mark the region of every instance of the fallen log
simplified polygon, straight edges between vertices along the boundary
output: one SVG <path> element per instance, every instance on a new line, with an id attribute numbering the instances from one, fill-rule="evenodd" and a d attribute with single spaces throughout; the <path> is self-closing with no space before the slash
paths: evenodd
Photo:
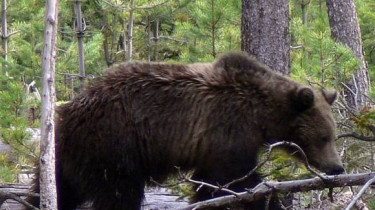
<path id="1" fill-rule="evenodd" d="M 194 203 L 178 210 L 183 210 L 200 209 L 210 207 L 217 207 L 226 205 L 231 204 L 236 204 L 242 202 L 249 202 L 258 200 L 272 193 L 303 192 L 313 190 L 322 190 L 326 188 L 333 188 L 338 187 L 353 186 L 364 185 L 370 180 L 375 177 L 375 172 L 370 173 L 352 174 L 331 176 L 327 176 L 317 177 L 309 179 L 299 180 L 286 181 L 282 182 L 263 182 L 259 184 L 255 187 L 244 192 L 238 193 L 232 195 L 224 196 L 200 202 Z"/>
<path id="2" fill-rule="evenodd" d="M 160 188 L 152 189 L 147 189 L 145 197 L 145 201 L 143 205 L 143 210 L 154 209 L 175 209 L 184 210 L 199 209 L 207 207 L 216 207 L 230 204 L 234 204 L 245 201 L 246 202 L 258 200 L 272 193 L 299 192 L 304 192 L 312 190 L 322 190 L 326 188 L 330 188 L 350 186 L 360 186 L 365 184 L 370 180 L 375 177 L 375 172 L 370 173 L 352 174 L 330 176 L 325 176 L 308 179 L 279 182 L 263 182 L 255 187 L 244 192 L 237 193 L 233 195 L 224 196 L 188 205 L 186 200 L 178 200 L 178 196 L 173 194 L 168 190 Z M 12 184 L 0 186 L 0 200 L 2 195 L 7 195 L 8 192 L 22 197 L 28 193 L 29 185 Z M 3 202 L 0 210 L 9 209 L 15 210 L 22 209 L 23 205 L 9 198 Z M 80 207 L 81 210 L 88 210 L 91 208 L 87 205 Z"/>

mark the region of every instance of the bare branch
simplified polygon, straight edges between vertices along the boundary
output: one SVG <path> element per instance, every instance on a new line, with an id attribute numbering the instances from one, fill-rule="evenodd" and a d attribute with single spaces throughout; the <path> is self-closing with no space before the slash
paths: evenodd
<path id="1" fill-rule="evenodd" d="M 355 197 L 347 207 L 345 210 L 349 210 L 354 206 L 358 199 L 360 199 L 360 198 L 370 185 L 374 182 L 375 182 L 375 177 L 373 177 L 373 178 L 366 182 L 366 183 L 363 187 L 358 193 Z"/>
<path id="2" fill-rule="evenodd" d="M 156 7 L 161 6 L 167 3 L 168 3 L 169 0 L 167 0 L 165 1 L 157 4 L 145 6 L 139 7 L 135 7 L 135 9 L 152 9 Z"/>
<path id="3" fill-rule="evenodd" d="M 199 185 L 199 186 L 196 191 L 199 191 L 200 188 L 204 186 L 214 189 L 218 191 L 221 191 L 226 192 L 233 195 L 237 196 L 239 195 L 235 192 L 231 190 L 224 187 L 217 186 L 215 185 L 200 181 L 197 181 L 189 178 L 184 174 L 181 171 L 179 167 L 176 167 L 178 171 L 179 177 L 180 180 L 184 182 L 188 182 Z"/>
<path id="4" fill-rule="evenodd" d="M 194 184 L 200 185 L 200 187 L 198 187 L 197 191 L 203 186 L 204 186 L 220 191 L 226 192 L 237 197 L 238 197 L 238 193 L 235 192 L 227 188 L 214 185 L 204 182 L 200 181 L 197 181 L 189 178 L 185 178 L 186 181 Z"/>
<path id="5" fill-rule="evenodd" d="M 39 196 L 39 194 L 33 193 L 14 193 L 7 190 L 0 190 L 0 198 L 5 201 L 7 199 L 11 199 L 16 201 L 22 204 L 30 209 L 36 210 L 40 210 L 39 209 L 35 207 L 23 199 L 19 197 L 22 196 L 26 196 L 24 195 L 31 196 Z"/>
<path id="6" fill-rule="evenodd" d="M 237 193 L 238 196 L 230 195 L 216 198 L 192 204 L 184 208 L 179 209 L 184 210 L 199 209 L 209 207 L 217 207 L 230 204 L 236 204 L 240 202 L 250 202 L 254 201 L 259 200 L 272 193 L 282 193 L 301 192 L 313 190 L 321 190 L 325 188 L 341 187 L 350 186 L 356 186 L 366 184 L 370 179 L 374 179 L 375 175 L 375 172 L 371 173 L 354 174 L 346 175 L 326 176 L 324 180 L 319 177 L 309 179 L 301 180 L 296 180 L 280 182 L 265 182 L 258 185 L 252 189 L 246 192 Z"/>
<path id="7" fill-rule="evenodd" d="M 123 10 L 128 10 L 129 8 L 130 7 L 120 5 L 116 5 L 112 3 L 107 1 L 108 0 L 103 0 L 104 4 L 105 3 L 111 7 Z"/>
<path id="8" fill-rule="evenodd" d="M 304 46 L 300 45 L 296 45 L 298 46 L 290 46 L 291 49 L 294 50 L 292 49 L 297 49 L 304 48 Z"/>
<path id="9" fill-rule="evenodd" d="M 344 83 L 342 82 L 340 83 L 349 91 L 354 95 L 355 95 L 354 91 L 348 86 Z"/>
<path id="10" fill-rule="evenodd" d="M 292 147 L 296 149 L 301 153 L 303 160 L 304 163 L 306 167 L 310 172 L 319 177 L 322 179 L 325 179 L 325 177 L 320 174 L 310 166 L 308 162 L 307 157 L 301 147 L 294 143 L 285 141 L 281 141 L 283 142 L 278 142 L 271 145 L 270 145 L 268 149 L 267 148 L 266 158 L 262 161 L 247 174 L 244 176 L 240 178 L 234 180 L 224 185 L 225 188 L 228 188 L 229 186 L 234 184 L 245 180 L 255 173 L 256 169 L 257 170 L 265 164 L 270 158 L 272 151 L 277 147 L 287 146 L 288 147 Z"/>
<path id="11" fill-rule="evenodd" d="M 153 37 L 149 39 L 153 40 L 157 40 L 162 39 L 171 40 L 177 42 L 183 43 L 183 44 L 187 43 L 187 40 L 180 40 L 173 38 L 175 37 L 169 36 L 158 36 L 157 38 Z"/>
<path id="12" fill-rule="evenodd" d="M 169 0 L 167 0 L 163 2 L 157 4 L 144 6 L 136 7 L 132 8 L 135 10 L 150 9 L 152 9 L 156 7 L 161 6 L 167 3 L 168 3 Z M 104 4 L 105 3 L 111 7 L 123 10 L 129 10 L 132 9 L 128 6 L 126 6 L 115 4 L 114 4 L 106 0 L 103 0 Z"/>
<path id="13" fill-rule="evenodd" d="M 187 182 L 184 180 L 180 180 L 176 182 L 169 184 L 163 184 L 158 182 L 151 177 L 150 180 L 150 182 L 160 187 L 167 188 L 174 187 L 180 184 L 185 183 Z"/>
<path id="14" fill-rule="evenodd" d="M 337 135 L 337 139 L 345 137 L 352 137 L 362 141 L 366 141 L 368 142 L 375 141 L 375 137 L 369 136 L 364 136 L 364 135 L 353 132 L 349 132 L 351 133 L 345 133 Z"/>
<path id="15" fill-rule="evenodd" d="M 6 38 L 8 38 L 22 31 L 18 30 L 16 31 L 10 32 L 7 36 Z"/>

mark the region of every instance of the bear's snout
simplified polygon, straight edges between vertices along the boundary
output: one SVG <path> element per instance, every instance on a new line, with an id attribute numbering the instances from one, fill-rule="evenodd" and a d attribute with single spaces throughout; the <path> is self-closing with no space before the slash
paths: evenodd
<path id="1" fill-rule="evenodd" d="M 336 166 L 329 168 L 331 169 L 326 171 L 327 175 L 336 175 L 344 173 L 345 171 L 343 167 L 344 166 L 338 165 L 334 165 Z"/>

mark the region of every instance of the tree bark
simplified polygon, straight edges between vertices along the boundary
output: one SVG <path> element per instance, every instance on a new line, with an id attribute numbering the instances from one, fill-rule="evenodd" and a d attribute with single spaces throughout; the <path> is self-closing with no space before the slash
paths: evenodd
<path id="1" fill-rule="evenodd" d="M 84 90 L 85 82 L 85 66 L 84 47 L 83 43 L 84 33 L 84 29 L 81 6 L 81 0 L 76 0 L 75 3 L 75 9 L 77 20 L 77 37 L 78 41 L 79 61 L 80 81 L 80 91 L 82 91 Z"/>
<path id="2" fill-rule="evenodd" d="M 369 93 L 370 85 L 370 81 L 368 69 L 365 61 L 364 54 L 362 46 L 361 34 L 354 0 L 326 0 L 328 10 L 331 33 L 332 37 L 337 41 L 347 46 L 352 49 L 355 55 L 360 61 L 360 67 L 355 74 L 353 78 L 348 85 L 354 93 L 354 94 L 350 91 L 346 91 L 348 104 L 353 108 L 358 109 L 360 105 L 364 105 L 366 97 Z"/>
<path id="3" fill-rule="evenodd" d="M 112 56 L 112 51 L 110 50 L 109 43 L 109 32 L 108 34 L 109 29 L 107 28 L 108 26 L 108 21 L 106 16 L 104 14 L 103 19 L 103 23 L 105 32 L 103 33 L 104 35 L 104 53 L 107 66 L 112 66 L 114 63 L 113 54 Z"/>
<path id="4" fill-rule="evenodd" d="M 133 57 L 133 30 L 134 16 L 135 4 L 135 0 L 130 0 L 130 13 L 128 27 L 128 48 L 127 61 L 131 61 Z"/>
<path id="5" fill-rule="evenodd" d="M 127 23 L 125 18 L 122 19 L 123 29 L 123 42 L 122 46 L 123 45 L 124 55 L 124 59 L 126 62 L 127 58 L 127 38 L 128 40 L 127 35 Z"/>
<path id="6" fill-rule="evenodd" d="M 147 18 L 147 25 L 146 23 L 147 31 L 147 61 L 150 62 L 151 60 L 151 49 L 152 51 L 151 44 L 151 23 L 149 15 Z"/>
<path id="7" fill-rule="evenodd" d="M 272 0 L 265 0 L 261 1 L 257 0 L 243 0 L 242 7 L 242 27 L 241 31 L 242 39 L 241 46 L 242 50 L 254 55 L 263 63 L 272 69 L 287 75 L 290 75 L 290 44 L 289 21 L 289 0 L 280 0 L 276 1 Z"/>
<path id="8" fill-rule="evenodd" d="M 211 31 L 212 53 L 213 58 L 216 58 L 216 41 L 215 43 L 216 35 L 216 27 L 215 10 L 215 0 L 211 0 L 211 11 L 212 15 L 211 20 Z"/>
<path id="9" fill-rule="evenodd" d="M 55 83 L 55 70 L 56 48 L 58 18 L 59 0 L 47 0 L 46 3 L 45 24 L 44 39 L 44 45 L 42 61 L 43 76 L 42 79 L 43 88 L 42 101 L 41 127 L 40 158 L 40 194 L 41 209 L 45 209 L 52 210 L 57 209 L 57 199 L 55 173 L 55 150 L 54 115 L 55 111 L 54 109 L 56 98 L 54 83 Z"/>
<path id="10" fill-rule="evenodd" d="M 261 183 L 257 186 L 244 192 L 240 192 L 233 195 L 224 196 L 200 202 L 192 204 L 186 207 L 179 209 L 180 210 L 203 209 L 211 207 L 221 207 L 230 204 L 235 204 L 243 202 L 250 202 L 259 200 L 263 198 L 268 195 L 276 193 L 284 193 L 303 192 L 313 190 L 322 190 L 326 188 L 342 187 L 349 186 L 354 186 L 363 185 L 375 177 L 375 173 L 366 173 L 362 174 L 350 174 L 331 176 L 327 176 L 323 179 L 319 177 L 309 179 L 299 180 L 295 180 L 279 182 L 265 182 Z"/>
<path id="11" fill-rule="evenodd" d="M 307 8 L 310 3 L 310 0 L 304 1 L 306 0 L 302 0 L 300 6 L 301 4 L 302 16 L 302 24 L 307 24 Z"/>
<path id="12" fill-rule="evenodd" d="M 157 18 L 154 22 L 153 41 L 154 39 L 153 52 L 154 50 L 153 57 L 153 61 L 158 61 L 159 59 L 159 42 L 158 44 L 159 40 L 159 21 Z"/>
<path id="13" fill-rule="evenodd" d="M 7 61 L 8 52 L 7 51 L 8 47 L 7 46 L 8 42 L 7 25 L 7 0 L 2 0 L 2 32 L 1 36 L 2 40 L 2 47 L 3 53 L 2 58 L 3 56 L 4 61 Z M 3 71 L 1 72 L 5 75 L 7 75 L 6 67 L 7 67 L 6 63 L 4 62 L 2 65 Z"/>

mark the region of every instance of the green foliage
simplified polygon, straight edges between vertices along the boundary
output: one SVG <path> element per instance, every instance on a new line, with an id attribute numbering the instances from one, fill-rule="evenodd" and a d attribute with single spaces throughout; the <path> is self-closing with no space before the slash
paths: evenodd
<path id="1" fill-rule="evenodd" d="M 371 78 L 375 78 L 374 72 L 375 68 L 375 33 L 375 24 L 374 26 L 375 18 L 375 2 L 371 0 L 357 0 L 356 3 L 361 29 L 362 39 L 363 43 L 363 48 L 365 52 L 366 61 L 368 62 L 371 76 Z"/>
<path id="2" fill-rule="evenodd" d="M 371 198 L 373 199 L 368 200 L 367 205 L 368 203 L 368 208 L 371 210 L 375 210 L 375 198 Z"/>
<path id="3" fill-rule="evenodd" d="M 184 17 L 177 20 L 175 36 L 179 39 L 185 41 L 186 47 L 182 49 L 180 60 L 185 62 L 212 61 L 218 54 L 233 50 L 238 50 L 240 45 L 240 27 L 241 7 L 239 1 L 231 1 L 223 0 L 209 1 L 199 0 L 188 6 L 185 13 L 181 13 L 179 17 Z"/>
<path id="4" fill-rule="evenodd" d="M 347 83 L 351 77 L 352 73 L 357 70 L 360 64 L 350 49 L 343 45 L 332 40 L 328 21 L 328 17 L 326 12 L 326 8 L 319 10 L 318 2 L 312 1 L 310 4 L 309 11 L 318 11 L 311 14 L 311 20 L 306 24 L 302 24 L 302 15 L 298 10 L 294 10 L 295 14 L 292 14 L 291 27 L 292 45 L 297 47 L 291 51 L 292 69 L 292 73 L 295 78 L 302 81 L 308 80 L 309 82 L 323 86 L 334 87 L 337 89 L 341 87 L 341 82 Z"/>
<path id="5" fill-rule="evenodd" d="M 371 79 L 373 80 L 375 77 L 375 24 L 374 26 L 375 18 L 375 2 L 371 0 L 357 0 L 356 3 L 361 29 L 362 40 L 363 48 L 365 52 L 365 58 L 367 62 Z M 375 98 L 375 86 L 372 82 L 371 93 L 371 98 Z"/>
<path id="6" fill-rule="evenodd" d="M 10 161 L 8 155 L 4 154 L 0 154 L 0 183 L 14 183 L 16 180 L 16 175 L 19 171 L 17 167 Z"/>
<path id="7" fill-rule="evenodd" d="M 259 172 L 265 177 L 272 180 L 277 180 L 282 181 L 299 179 L 308 178 L 312 177 L 312 174 L 307 170 L 302 162 L 292 157 L 283 150 L 281 149 L 277 149 L 272 152 L 270 159 L 266 164 L 266 165 L 259 169 Z M 260 159 L 265 159 L 265 155 L 262 151 Z"/>
<path id="8" fill-rule="evenodd" d="M 180 200 L 181 199 L 190 198 L 194 196 L 195 194 L 194 189 L 194 185 L 191 183 L 180 183 L 178 177 L 173 176 L 169 178 L 168 178 L 165 185 L 168 186 L 169 189 L 172 190 L 172 193 L 178 195 Z M 188 177 L 192 177 L 192 173 L 188 173 L 190 174 L 184 174 Z"/>
<path id="9" fill-rule="evenodd" d="M 149 55 L 151 61 L 210 62 L 218 55 L 227 51 L 240 50 L 241 32 L 241 1 L 221 0 L 182 0 L 176 1 L 154 0 L 136 0 L 133 40 L 134 60 L 147 60 Z M 24 83 L 37 82 L 37 86 L 41 91 L 41 56 L 43 48 L 44 13 L 45 2 L 37 0 L 10 0 L 8 9 L 9 31 L 21 31 L 9 38 L 9 57 L 7 62 L 0 58 L 0 63 L 6 63 L 9 76 L 1 79 L 0 98 L 0 133 L 3 141 L 15 148 L 15 162 L 8 162 L 0 155 L 0 177 L 3 181 L 15 179 L 8 175 L 17 172 L 16 164 L 28 163 L 37 151 L 29 141 L 30 135 L 27 128 L 40 126 L 38 120 L 33 124 L 27 120 L 28 107 L 40 107 L 40 102 L 30 100 L 25 96 Z M 323 86 L 334 87 L 340 90 L 342 82 L 347 82 L 352 72 L 358 68 L 359 62 L 348 48 L 332 41 L 324 1 L 292 0 L 290 9 L 291 19 L 292 53 L 291 51 L 292 77 L 304 82 L 308 81 Z M 82 10 L 86 25 L 84 40 L 86 73 L 95 77 L 102 75 L 105 68 L 109 65 L 125 61 L 126 53 L 123 43 L 130 14 L 129 1 L 121 0 L 83 1 Z M 58 101 L 68 101 L 79 91 L 78 68 L 78 52 L 74 5 L 74 1 L 60 1 L 60 7 L 57 62 L 56 69 L 56 88 Z M 375 58 L 375 4 L 373 0 L 356 0 L 357 8 L 360 20 L 364 49 L 372 78 L 374 78 Z M 272 179 L 287 180 L 311 176 L 302 164 L 277 151 L 272 157 L 272 164 L 260 170 Z M 348 144 L 346 161 L 350 169 L 359 168 L 368 154 L 361 149 L 361 144 Z M 365 127 L 374 124 L 374 113 L 370 111 L 350 121 L 358 127 L 358 132 L 369 134 Z M 307 7 L 307 24 L 302 24 L 301 2 L 310 2 Z M 176 191 L 189 192 L 189 186 L 184 186 Z M 153 39 L 157 31 L 159 39 Z M 105 53 L 105 46 L 108 46 L 108 54 Z M 375 97 L 375 92 L 371 95 Z"/>
<path id="10" fill-rule="evenodd" d="M 2 78 L 0 81 L 2 85 L 0 93 L 0 138 L 2 142 L 8 145 L 12 148 L 11 157 L 8 157 L 8 154 L 0 154 L 0 182 L 5 182 L 14 181 L 16 176 L 16 172 L 18 172 L 17 166 L 31 164 L 36 156 L 36 151 L 37 149 L 30 140 L 30 134 L 28 130 L 30 124 L 27 119 L 28 110 L 28 106 L 35 103 L 27 101 L 22 83 L 12 80 Z"/>
<path id="11" fill-rule="evenodd" d="M 368 130 L 371 126 L 375 125 L 375 111 L 374 109 L 368 110 L 363 109 L 359 116 L 353 116 L 350 118 L 348 119 L 355 123 L 357 128 L 359 129 L 358 132 L 362 133 L 366 132 L 366 133 L 370 132 Z"/>

